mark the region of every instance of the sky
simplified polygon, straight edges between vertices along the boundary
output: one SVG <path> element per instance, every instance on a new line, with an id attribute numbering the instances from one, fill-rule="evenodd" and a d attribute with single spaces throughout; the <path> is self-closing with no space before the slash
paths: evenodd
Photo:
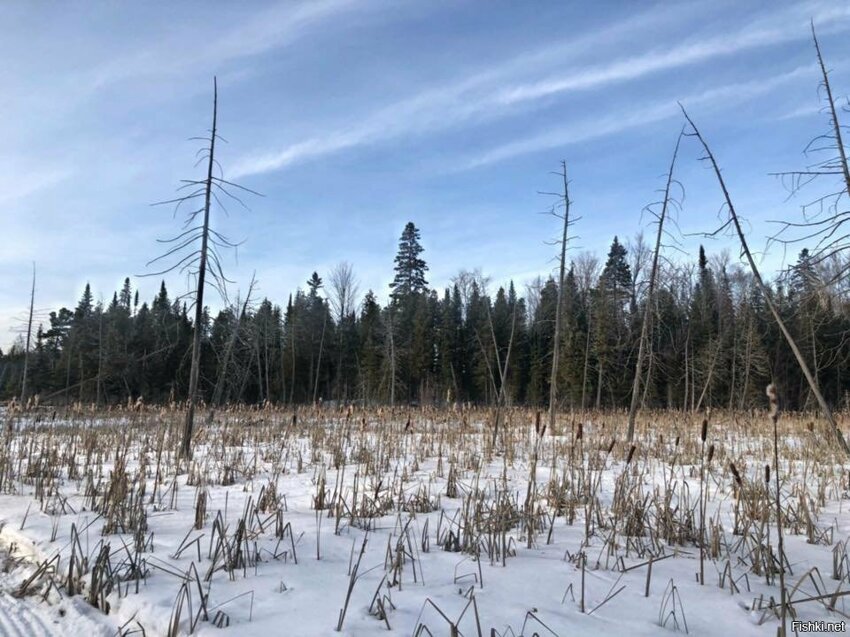
<path id="1" fill-rule="evenodd" d="M 218 78 L 220 147 L 217 154 L 225 178 L 260 193 L 212 210 L 213 226 L 241 246 L 223 255 L 233 299 L 256 271 L 259 294 L 281 304 L 316 271 L 323 277 L 341 260 L 352 264 L 361 286 L 386 299 L 399 237 L 408 220 L 420 229 L 430 284 L 442 289 L 460 269 L 480 269 L 497 285 L 513 279 L 519 288 L 536 276 L 552 274 L 560 221 L 545 214 L 560 183 L 554 172 L 566 161 L 574 224 L 568 258 L 587 250 L 604 257 L 615 234 L 625 241 L 652 230 L 643 208 L 657 200 L 683 120 L 677 102 L 682 102 L 710 144 L 755 247 L 762 251 L 777 219 L 799 220 L 800 206 L 828 183 L 791 198 L 772 173 L 803 168 L 813 160 L 802 149 L 827 127 L 809 21 L 814 20 L 836 94 L 844 99 L 850 85 L 850 3 L 832 0 L 647 2 L 312 0 L 304 2 L 125 2 L 0 3 L 0 336 L 0 347 L 9 347 L 26 314 L 34 261 L 37 269 L 36 310 L 74 307 L 88 281 L 96 298 L 108 302 L 127 276 L 148 302 L 160 285 L 147 264 L 182 227 L 184 213 L 152 204 L 173 197 L 182 180 L 205 176 L 195 154 L 211 123 L 213 76 Z M 711 255 L 728 248 L 735 263 L 739 255 L 732 238 L 698 238 L 719 225 L 721 195 L 693 140 L 685 140 L 675 172 L 685 195 L 677 226 L 683 258 L 691 258 L 702 241 Z M 759 256 L 768 273 L 793 257 L 776 247 Z M 165 278 L 171 296 L 187 291 L 187 277 L 172 273 Z M 217 308 L 222 301 L 208 294 L 208 304 Z"/>

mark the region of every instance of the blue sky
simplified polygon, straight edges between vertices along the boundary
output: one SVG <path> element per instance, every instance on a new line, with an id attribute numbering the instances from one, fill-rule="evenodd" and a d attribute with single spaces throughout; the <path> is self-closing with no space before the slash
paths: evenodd
<path id="1" fill-rule="evenodd" d="M 145 263 L 160 252 L 155 239 L 177 234 L 182 221 L 150 203 L 171 197 L 180 180 L 202 176 L 193 165 L 197 142 L 186 141 L 209 127 L 213 75 L 219 77 L 221 160 L 226 176 L 266 196 L 245 198 L 251 210 L 214 211 L 213 220 L 226 235 L 246 242 L 227 260 L 234 296 L 256 269 L 261 293 L 280 303 L 316 269 L 321 276 L 342 259 L 352 263 L 364 289 L 386 295 L 399 234 L 409 219 L 420 227 L 432 284 L 441 287 L 461 268 L 480 268 L 498 284 L 512 278 L 519 284 L 551 271 L 557 220 L 538 214 L 550 204 L 538 191 L 556 190 L 559 161 L 567 160 L 576 225 L 573 251 L 605 252 L 613 236 L 632 237 L 642 226 L 641 209 L 656 198 L 682 121 L 676 102 L 683 102 L 714 148 L 740 213 L 746 217 L 758 248 L 772 229 L 767 219 L 798 217 L 800 200 L 790 199 L 770 172 L 804 167 L 803 146 L 828 123 L 819 109 L 818 76 L 808 22 L 814 18 L 838 96 L 847 94 L 850 3 L 830 1 L 776 2 L 572 2 L 318 0 L 307 2 L 0 3 L 0 233 L 0 346 L 13 340 L 12 327 L 27 305 L 32 260 L 38 263 L 37 309 L 74 306 L 87 280 L 107 302 L 125 276 L 145 273 Z M 684 147 L 677 175 L 687 191 L 679 223 L 684 233 L 711 230 L 716 223 L 720 194 L 691 142 Z M 152 298 L 159 281 L 134 278 L 144 300 Z M 176 275 L 166 278 L 171 293 L 185 292 L 186 280 Z M 768 270 L 781 264 L 780 250 L 764 258 Z M 716 253 L 733 243 L 719 239 L 706 247 Z M 693 252 L 698 242 L 691 238 L 683 246 Z"/>

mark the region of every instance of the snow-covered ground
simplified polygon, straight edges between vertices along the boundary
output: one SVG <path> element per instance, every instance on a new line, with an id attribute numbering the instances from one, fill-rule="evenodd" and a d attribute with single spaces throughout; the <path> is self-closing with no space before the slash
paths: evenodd
<path id="1" fill-rule="evenodd" d="M 700 445 L 700 416 L 646 415 L 633 451 L 623 440 L 621 414 L 586 414 L 563 418 L 556 431 L 537 435 L 533 414 L 518 411 L 505 415 L 495 444 L 488 412 L 311 413 L 255 412 L 227 413 L 199 423 L 192 466 L 177 471 L 180 412 L 166 410 L 123 415 L 16 418 L 4 435 L 0 467 L 0 563 L 0 635 L 165 635 L 176 626 L 179 635 L 333 635 L 341 619 L 343 635 L 449 635 L 453 623 L 462 635 L 775 635 L 779 622 L 769 603 L 779 599 L 778 574 L 758 569 L 777 555 L 776 517 L 758 520 L 771 501 L 762 478 L 773 453 L 764 417 L 713 416 L 705 446 Z M 850 534 L 846 469 L 819 425 L 808 431 L 803 419 L 784 419 L 780 449 L 786 567 L 785 581 L 797 620 L 842 621 L 849 612 L 850 566 L 843 544 Z M 706 535 L 703 585 L 699 584 L 700 462 L 714 445 L 705 480 Z M 729 463 L 734 462 L 743 480 L 738 490 Z M 837 592 L 835 599 L 803 600 Z"/>

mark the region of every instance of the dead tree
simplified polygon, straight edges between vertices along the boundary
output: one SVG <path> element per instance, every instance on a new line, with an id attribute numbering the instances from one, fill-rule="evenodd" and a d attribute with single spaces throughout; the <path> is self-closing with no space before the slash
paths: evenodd
<path id="1" fill-rule="evenodd" d="M 828 156 L 803 170 L 773 174 L 779 177 L 789 191 L 789 196 L 795 195 L 805 186 L 820 178 L 831 176 L 837 178 L 840 184 L 836 189 L 803 205 L 802 209 L 804 218 L 802 222 L 773 221 L 781 226 L 779 232 L 770 239 L 786 246 L 793 243 L 812 241 L 816 242 L 811 254 L 811 265 L 819 265 L 850 249 L 850 210 L 841 210 L 838 205 L 842 199 L 850 196 L 850 167 L 843 139 L 843 126 L 840 120 L 827 69 L 814 28 L 812 23 L 812 36 L 821 75 L 821 87 L 824 91 L 825 107 L 829 117 L 829 131 L 813 139 L 804 150 L 805 154 L 827 152 Z M 826 283 L 831 284 L 850 274 L 850 259 Z M 798 233 L 797 237 L 785 238 L 786 233 Z"/>
<path id="2" fill-rule="evenodd" d="M 568 230 L 571 224 L 570 217 L 570 205 L 566 164 L 562 160 L 562 171 L 556 174 L 563 179 L 563 193 L 548 193 L 559 197 L 564 208 L 563 215 L 559 214 L 554 206 L 551 214 L 563 220 L 562 236 L 559 242 L 559 270 L 553 343 L 552 362 L 550 381 L 549 412 L 549 430 L 554 432 L 555 414 L 557 403 L 557 385 L 560 357 L 560 348 L 562 317 L 563 291 L 565 276 L 566 254 L 568 238 Z"/>
<path id="3" fill-rule="evenodd" d="M 389 377 L 390 405 L 391 408 L 395 406 L 395 401 L 396 379 L 397 374 L 396 369 L 396 353 L 394 336 L 393 313 L 393 307 L 391 303 L 387 308 L 386 335 L 386 358 L 389 362 Z"/>
<path id="4" fill-rule="evenodd" d="M 682 136 L 681 132 L 677 139 L 667 176 L 663 199 L 661 203 L 660 211 L 656 214 L 651 206 L 647 208 L 648 212 L 656 217 L 657 225 L 657 232 L 648 284 L 646 303 L 644 310 L 631 398 L 628 420 L 627 438 L 630 443 L 634 439 L 635 422 L 638 409 L 644 361 L 649 345 L 650 326 L 655 295 L 655 289 L 659 260 L 664 232 L 664 223 L 668 213 L 668 209 L 672 202 L 671 195 L 671 189 L 674 183 L 673 175 L 676 160 Z"/>
<path id="5" fill-rule="evenodd" d="M 22 406 L 26 405 L 28 387 L 27 386 L 28 379 L 29 357 L 30 352 L 34 307 L 34 302 L 36 279 L 36 267 L 33 261 L 33 271 L 30 303 L 27 322 L 25 345 L 24 365 L 22 378 L 21 395 L 20 401 Z"/>
<path id="6" fill-rule="evenodd" d="M 342 261 L 331 270 L 329 279 L 331 293 L 329 301 L 334 313 L 338 331 L 337 345 L 338 349 L 336 396 L 338 400 L 348 397 L 347 385 L 343 393 L 342 381 L 344 376 L 343 367 L 343 361 L 345 345 L 346 322 L 353 316 L 359 290 L 359 283 L 353 269 L 352 265 L 346 261 Z"/>
<path id="7" fill-rule="evenodd" d="M 500 377 L 500 384 L 499 391 L 496 398 L 496 406 L 494 422 L 493 441 L 494 447 L 498 436 L 501 419 L 501 407 L 506 401 L 506 387 L 509 368 L 509 364 L 514 342 L 516 322 L 517 307 L 518 303 L 515 302 L 512 308 L 511 329 L 503 366 L 499 360 L 499 350 L 492 319 L 488 304 L 487 313 L 491 334 L 493 340 Z"/>
<path id="8" fill-rule="evenodd" d="M 741 251 L 747 261 L 753 274 L 754 280 L 768 308 L 794 355 L 809 385 L 821 408 L 824 418 L 828 421 L 836 441 L 845 454 L 850 455 L 850 448 L 836 422 L 831 409 L 820 390 L 800 350 L 782 318 L 775 304 L 770 290 L 763 280 L 750 250 L 737 213 L 735 209 L 718 164 L 708 145 L 683 106 L 682 111 L 692 131 L 686 135 L 695 137 L 705 152 L 704 160 L 708 161 L 715 174 L 723 194 L 729 218 L 717 229 L 709 234 L 714 236 L 732 227 L 740 241 Z"/>
<path id="9" fill-rule="evenodd" d="M 211 409 L 221 405 L 225 380 L 227 375 L 227 371 L 234 348 L 238 340 L 241 326 L 244 320 L 249 306 L 252 293 L 255 286 L 255 277 L 252 276 L 246 297 L 240 312 L 236 318 L 236 321 L 224 352 L 211 404 Z M 212 418 L 212 410 L 209 417 Z"/>
<path id="10" fill-rule="evenodd" d="M 206 144 L 199 152 L 199 162 L 206 160 L 207 164 L 205 179 L 184 180 L 178 191 L 189 190 L 188 194 L 153 205 L 175 204 L 175 213 L 182 205 L 200 200 L 203 205 L 188 212 L 181 233 L 172 238 L 158 241 L 171 246 L 166 252 L 149 262 L 148 266 L 163 259 L 176 258 L 176 263 L 159 272 L 150 273 L 145 276 L 159 276 L 172 271 L 177 271 L 195 279 L 195 284 L 187 296 L 193 299 L 195 312 L 191 356 L 191 367 L 187 401 L 187 408 L 179 457 L 188 460 L 192 454 L 191 446 L 198 389 L 201 347 L 201 333 L 203 329 L 204 294 L 206 285 L 211 285 L 222 297 L 226 298 L 226 284 L 231 281 L 225 276 L 219 250 L 239 246 L 212 228 L 210 224 L 210 213 L 213 200 L 226 211 L 219 194 L 228 197 L 245 207 L 241 200 L 230 192 L 229 188 L 234 188 L 255 194 L 259 194 L 224 179 L 222 174 L 215 175 L 216 168 L 221 173 L 221 168 L 215 158 L 216 142 L 225 140 L 218 135 L 217 114 L 217 82 L 214 77 L 214 92 L 212 122 L 209 137 L 193 138 Z"/>

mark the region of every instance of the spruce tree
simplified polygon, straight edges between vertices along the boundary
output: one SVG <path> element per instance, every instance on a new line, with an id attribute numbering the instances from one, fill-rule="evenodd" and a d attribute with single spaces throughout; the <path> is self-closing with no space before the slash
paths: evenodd
<path id="1" fill-rule="evenodd" d="M 393 281 L 390 285 L 392 292 L 391 296 L 395 300 L 408 297 L 413 294 L 422 293 L 426 288 L 428 284 L 424 274 L 428 269 L 427 265 L 420 255 L 424 250 L 419 242 L 420 234 L 413 222 L 408 222 L 400 238 L 398 253 L 395 259 L 395 276 Z"/>

